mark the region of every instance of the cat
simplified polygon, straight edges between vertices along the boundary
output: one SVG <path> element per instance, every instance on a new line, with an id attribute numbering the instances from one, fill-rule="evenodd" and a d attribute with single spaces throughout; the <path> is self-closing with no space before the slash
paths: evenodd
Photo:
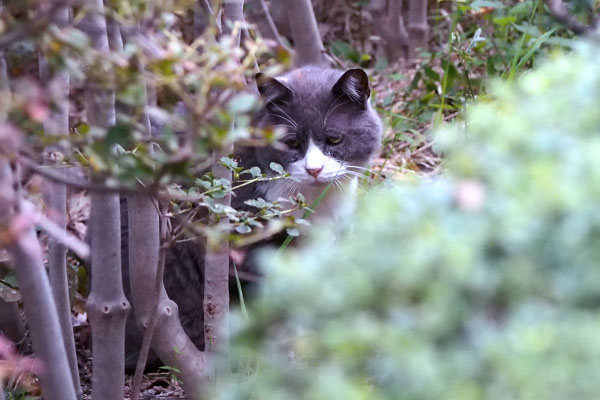
<path id="1" fill-rule="evenodd" d="M 367 75 L 361 68 L 344 71 L 307 66 L 275 78 L 260 73 L 256 75 L 257 87 L 266 104 L 253 119 L 256 127 L 278 126 L 285 129 L 277 147 L 248 147 L 235 150 L 240 165 L 246 168 L 257 166 L 264 172 L 274 174 L 270 167 L 271 162 L 278 163 L 291 175 L 291 179 L 260 182 L 238 189 L 232 199 L 232 206 L 238 209 L 249 208 L 245 200 L 260 198 L 272 202 L 300 193 L 304 195 L 306 203 L 311 205 L 329 184 L 333 187 L 314 210 L 316 218 L 340 222 L 352 208 L 354 191 L 357 184 L 357 177 L 363 174 L 367 165 L 381 147 L 382 122 L 370 102 L 370 89 Z M 204 347 L 203 306 L 203 267 L 204 249 L 202 243 L 180 242 L 167 252 L 164 279 L 165 288 L 170 298 L 178 304 L 180 319 L 185 332 L 201 351 Z M 126 335 L 126 370 L 132 372 L 135 366 L 143 333 L 135 323 L 131 312 Z M 125 227 L 122 236 L 123 279 L 125 292 L 129 299 L 127 232 Z M 147 368 L 156 368 L 160 363 L 156 355 L 148 358 Z M 122 218 L 126 221 L 126 207 L 122 207 Z M 252 254 L 261 245 L 249 249 Z M 254 260 L 250 254 L 246 259 Z"/>
<path id="2" fill-rule="evenodd" d="M 353 200 L 345 195 L 356 187 L 356 177 L 363 174 L 367 165 L 379 149 L 382 129 L 381 120 L 369 102 L 370 90 L 367 74 L 361 69 L 353 69 L 343 72 L 338 70 L 313 67 L 303 67 L 277 78 L 273 78 L 260 73 L 256 77 L 258 89 L 266 104 L 256 117 L 255 122 L 258 127 L 273 126 L 283 127 L 286 131 L 281 140 L 282 148 L 266 147 L 245 148 L 239 155 L 243 166 L 258 166 L 263 171 L 270 171 L 269 164 L 275 162 L 283 166 L 293 179 L 259 183 L 240 192 L 234 200 L 234 206 L 241 206 L 245 199 L 259 197 L 271 202 L 298 192 L 305 196 L 307 204 L 312 204 L 328 185 L 347 190 L 333 190 L 315 210 L 317 218 L 340 219 L 344 216 L 342 204 Z"/>

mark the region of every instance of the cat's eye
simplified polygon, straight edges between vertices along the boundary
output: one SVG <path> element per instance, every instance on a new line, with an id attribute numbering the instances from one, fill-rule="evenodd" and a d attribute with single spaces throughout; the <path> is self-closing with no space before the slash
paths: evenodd
<path id="1" fill-rule="evenodd" d="M 301 145 L 296 137 L 289 137 L 285 139 L 282 142 L 290 148 L 295 149 L 299 147 Z"/>
<path id="2" fill-rule="evenodd" d="M 333 145 L 335 145 L 341 143 L 343 136 L 330 136 L 328 137 L 327 138 L 327 143 Z"/>

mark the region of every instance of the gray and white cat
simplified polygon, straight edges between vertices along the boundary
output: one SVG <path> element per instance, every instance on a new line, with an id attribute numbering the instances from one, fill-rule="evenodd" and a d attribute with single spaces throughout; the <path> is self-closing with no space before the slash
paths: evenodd
<path id="1" fill-rule="evenodd" d="M 361 69 L 352 69 L 345 72 L 332 69 L 322 69 L 314 67 L 304 67 L 276 78 L 257 73 L 258 88 L 265 101 L 265 107 L 256 115 L 255 123 L 258 127 L 281 126 L 287 128 L 281 140 L 281 146 L 236 149 L 242 165 L 247 168 L 258 166 L 263 171 L 271 171 L 269 166 L 272 161 L 280 164 L 294 179 L 260 182 L 237 191 L 233 201 L 234 208 L 248 207 L 243 203 L 249 199 L 261 198 L 272 201 L 302 192 L 309 206 L 322 193 L 326 186 L 332 183 L 338 190 L 330 190 L 315 211 L 320 218 L 340 219 L 353 203 L 353 190 L 356 185 L 356 179 L 379 149 L 382 129 L 381 121 L 369 102 L 370 90 L 367 75 Z M 203 275 L 204 249 L 201 243 L 181 242 L 172 247 L 167 254 L 164 279 L 164 284 L 169 297 L 178 304 L 179 315 L 183 328 L 198 348 L 204 349 L 204 334 L 202 310 L 204 279 Z M 132 317 L 128 320 L 126 340 L 126 369 L 131 372 L 134 368 L 143 335 Z M 125 291 L 129 298 L 127 233 L 126 226 L 123 231 L 123 243 L 122 250 Z M 152 355 L 148 361 L 148 368 L 156 368 L 160 361 Z M 122 217 L 127 220 L 126 207 L 122 207 Z"/>
<path id="2" fill-rule="evenodd" d="M 317 207 L 317 216 L 337 220 L 342 218 L 352 202 L 352 193 L 356 186 L 356 177 L 362 175 L 366 166 L 379 149 L 382 129 L 381 120 L 369 102 L 370 92 L 367 74 L 361 69 L 352 69 L 345 72 L 337 70 L 312 67 L 303 67 L 277 78 L 272 78 L 259 73 L 257 77 L 258 89 L 267 104 L 255 119 L 260 128 L 268 125 L 285 127 L 286 132 L 281 139 L 282 145 L 278 148 L 248 148 L 240 154 L 244 166 L 258 166 L 264 171 L 269 171 L 270 162 L 279 163 L 294 179 L 260 183 L 244 193 L 239 193 L 234 206 L 247 199 L 261 197 L 270 202 L 297 193 L 303 193 L 309 206 L 321 194 L 327 185 L 333 184 L 334 188 Z"/>

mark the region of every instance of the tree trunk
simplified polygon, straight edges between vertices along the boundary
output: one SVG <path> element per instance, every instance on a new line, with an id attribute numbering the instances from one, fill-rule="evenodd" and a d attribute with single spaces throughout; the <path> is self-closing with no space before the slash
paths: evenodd
<path id="1" fill-rule="evenodd" d="M 408 35 L 405 29 L 402 14 L 402 0 L 372 0 L 370 9 L 373 19 L 373 29 L 377 36 L 379 36 L 382 42 L 382 48 L 386 58 L 391 62 L 406 58 L 408 54 Z"/>
<path id="2" fill-rule="evenodd" d="M 166 218 L 160 223 L 159 218 L 158 205 L 152 197 L 143 195 L 132 195 L 127 198 L 128 212 L 128 256 L 129 278 L 133 307 L 138 324 L 146 328 L 132 390 L 132 400 L 139 394 L 140 376 L 148 351 L 148 340 L 150 339 L 151 346 L 162 362 L 179 370 L 178 376 L 188 396 L 193 399 L 201 398 L 203 388 L 208 381 L 208 376 L 204 354 L 195 347 L 182 328 L 179 318 L 177 304 L 168 298 L 162 281 L 163 275 L 166 249 L 161 249 L 161 240 L 164 244 L 166 237 Z M 154 89 L 146 84 L 146 97 L 148 106 L 155 102 Z M 147 137 L 153 134 L 148 112 L 144 112 L 144 122 Z M 141 64 L 140 73 L 144 73 L 144 68 Z"/>
<path id="3" fill-rule="evenodd" d="M 123 291 L 121 275 L 119 195 L 93 192 L 91 196 L 92 202 L 90 220 L 92 255 L 92 286 L 87 306 L 92 331 L 93 363 L 92 392 L 94 398 L 102 400 L 107 399 L 122 399 L 124 395 L 124 350 L 125 326 L 129 305 Z M 107 128 L 115 123 L 114 93 L 99 88 L 92 82 L 85 98 L 88 122 L 92 125 Z M 82 27 L 89 36 L 95 49 L 102 52 L 108 52 L 109 46 L 106 22 L 104 17 L 102 0 L 88 0 L 90 10 Z"/>
<path id="4" fill-rule="evenodd" d="M 226 221 L 220 228 L 224 231 L 225 238 L 221 238 L 216 244 L 208 241 L 206 249 L 205 264 L 204 300 L 203 304 L 204 308 L 205 349 L 213 363 L 210 373 L 216 375 L 218 366 L 228 365 L 225 361 L 228 355 L 229 346 L 229 243 L 227 238 L 229 226 Z M 225 0 L 223 4 L 223 29 L 225 34 L 232 34 L 231 29 L 237 21 L 244 22 L 243 8 L 244 4 L 243 0 Z M 231 143 L 215 153 L 215 161 L 212 167 L 212 172 L 216 178 L 220 178 L 232 181 L 232 175 L 230 171 L 219 164 L 218 160 L 233 153 L 233 144 Z M 215 203 L 231 206 L 231 195 L 229 194 L 221 199 L 215 199 Z M 240 40 L 240 33 L 238 30 L 234 45 L 239 46 Z M 211 223 L 216 224 L 220 223 L 211 215 Z"/>
<path id="5" fill-rule="evenodd" d="M 25 328 L 23 324 L 17 302 L 7 302 L 0 298 L 0 333 L 4 335 L 14 342 L 17 342 L 25 336 Z M 6 61 L 4 57 L 4 53 L 0 50 L 0 90 L 4 96 L 9 96 L 9 84 Z M 0 118 L 5 118 L 5 115 L 1 115 Z"/>
<path id="6" fill-rule="evenodd" d="M 153 311 L 153 304 L 156 298 L 154 290 L 156 279 L 163 279 L 157 273 L 159 262 L 159 215 L 156 207 L 151 198 L 140 195 L 128 197 L 129 227 L 129 257 L 130 281 L 133 305 L 137 319 L 142 326 L 147 326 Z M 156 325 L 152 340 L 152 348 L 164 363 L 179 370 L 178 377 L 182 380 L 184 389 L 190 398 L 196 399 L 201 397 L 201 389 L 208 380 L 205 358 L 203 353 L 198 350 L 184 332 L 179 319 L 177 305 L 169 299 L 162 283 L 160 283 L 156 313 Z"/>
<path id="7" fill-rule="evenodd" d="M 427 20 L 427 0 L 409 0 L 409 18 L 408 22 L 409 40 L 409 58 L 412 62 L 419 58 L 419 50 L 425 50 L 427 45 L 428 39 L 429 28 Z"/>
<path id="8" fill-rule="evenodd" d="M 44 398 L 48 400 L 75 400 L 76 396 L 67 356 L 64 346 L 56 305 L 52 296 L 49 280 L 43 265 L 41 249 L 34 229 L 30 222 L 32 218 L 27 212 L 13 213 L 13 206 L 20 201 L 13 189 L 13 179 L 7 160 L 0 158 L 0 224 L 8 230 L 13 230 L 12 240 L 4 245 L 11 256 L 23 301 L 25 313 L 29 326 L 36 356 L 43 364 L 43 372 L 40 377 Z"/>
<path id="9" fill-rule="evenodd" d="M 71 317 L 67 271 L 66 254 L 67 250 L 64 244 L 52 237 L 48 237 L 48 264 L 49 276 L 53 294 L 56 304 L 62 332 L 63 340 L 69 361 L 75 391 L 78 397 L 81 397 L 81 391 Z M 60 91 L 60 98 L 56 108 L 44 122 L 44 131 L 47 136 L 68 135 L 69 131 L 69 74 L 67 70 L 57 71 L 53 74 L 44 56 L 40 53 L 40 76 L 42 81 L 55 80 Z M 49 218 L 61 228 L 66 231 L 67 214 L 66 205 L 66 185 L 46 181 L 43 187 L 43 196 Z M 58 148 L 50 147 L 45 150 L 45 164 L 50 165 L 56 164 L 61 155 Z M 67 7 L 63 7 L 60 11 L 55 14 L 57 26 L 63 27 L 68 23 L 69 11 Z M 65 177 L 65 169 L 58 167 L 55 172 Z"/>
<path id="10" fill-rule="evenodd" d="M 268 8 L 266 5 L 264 0 L 247 0 L 247 9 L 246 14 L 251 21 L 255 23 L 263 38 L 270 40 L 276 43 L 276 45 L 284 49 L 289 52 L 291 51 L 282 40 L 271 16 Z"/>
<path id="11" fill-rule="evenodd" d="M 295 66 L 311 65 L 324 66 L 328 66 L 324 56 L 324 47 L 319 32 L 317 23 L 310 0 L 285 0 L 287 11 L 288 19 L 291 29 L 294 42 L 295 58 Z"/>

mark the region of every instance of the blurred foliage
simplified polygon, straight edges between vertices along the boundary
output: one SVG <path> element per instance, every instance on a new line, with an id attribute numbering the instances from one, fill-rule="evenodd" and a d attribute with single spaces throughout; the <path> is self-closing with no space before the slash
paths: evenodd
<path id="1" fill-rule="evenodd" d="M 600 48 L 596 44 L 578 43 L 572 53 L 552 55 L 549 61 L 511 83 L 497 81 L 490 86 L 489 95 L 469 108 L 465 120 L 442 127 L 437 133 L 439 148 L 447 157 L 448 173 L 434 180 L 389 185 L 365 195 L 353 224 L 353 233 L 335 239 L 331 228 L 316 229 L 309 244 L 302 250 L 264 255 L 269 274 L 264 294 L 246 318 L 240 315 L 233 325 L 237 338 L 231 355 L 239 371 L 221 386 L 215 398 L 224 399 L 496 399 L 594 399 L 600 390 L 596 376 L 600 368 L 600 268 L 600 215 L 597 204 L 600 194 L 600 74 Z"/>
<path id="2" fill-rule="evenodd" d="M 234 39 L 241 29 L 254 30 L 254 26 L 236 25 L 231 35 L 222 34 L 214 22 L 200 35 L 196 35 L 188 14 L 193 3 L 188 0 L 178 0 L 149 6 L 147 2 L 109 2 L 106 12 L 109 20 L 118 23 L 124 42 L 123 49 L 113 45 L 108 53 L 94 49 L 84 29 L 86 8 L 75 8 L 71 23 L 63 28 L 51 24 L 36 36 L 15 42 L 6 52 L 11 85 L 0 100 L 0 125 L 26 139 L 18 155 L 8 150 L 0 153 L 10 158 L 26 158 L 29 164 L 43 164 L 42 154 L 50 154 L 60 167 L 81 166 L 93 177 L 95 184 L 113 188 L 142 189 L 172 203 L 177 223 L 187 225 L 184 232 L 213 237 L 228 235 L 230 226 L 236 230 L 233 240 L 252 241 L 247 237 L 256 230 L 274 232 L 296 225 L 292 216 L 268 223 L 306 205 L 296 199 L 265 204 L 253 211 L 238 211 L 214 202 L 239 187 L 265 180 L 282 179 L 290 176 L 279 166 L 263 172 L 256 167 L 247 169 L 239 167 L 231 154 L 220 155 L 221 150 L 231 144 L 264 146 L 275 142 L 281 133 L 276 128 L 258 129 L 250 125 L 252 117 L 263 101 L 251 88 L 257 63 L 263 71 L 275 75 L 290 65 L 289 54 L 274 50 L 260 39 L 245 36 L 239 48 Z M 61 100 L 59 74 L 62 70 L 70 73 L 70 136 L 44 136 L 43 123 Z M 84 110 L 85 93 L 91 88 L 115 92 L 116 124 L 107 128 L 90 125 L 89 114 L 97 110 Z M 6 32 L 31 24 L 31 16 L 24 10 L 7 14 Z M 204 215 L 208 209 L 231 225 L 208 226 L 204 220 L 182 218 L 188 212 Z M 52 71 L 47 79 L 37 80 L 38 53 L 45 56 Z M 209 169 L 217 162 L 232 171 L 233 180 L 216 179 Z M 40 8 L 40 2 L 33 1 L 32 9 Z"/>

